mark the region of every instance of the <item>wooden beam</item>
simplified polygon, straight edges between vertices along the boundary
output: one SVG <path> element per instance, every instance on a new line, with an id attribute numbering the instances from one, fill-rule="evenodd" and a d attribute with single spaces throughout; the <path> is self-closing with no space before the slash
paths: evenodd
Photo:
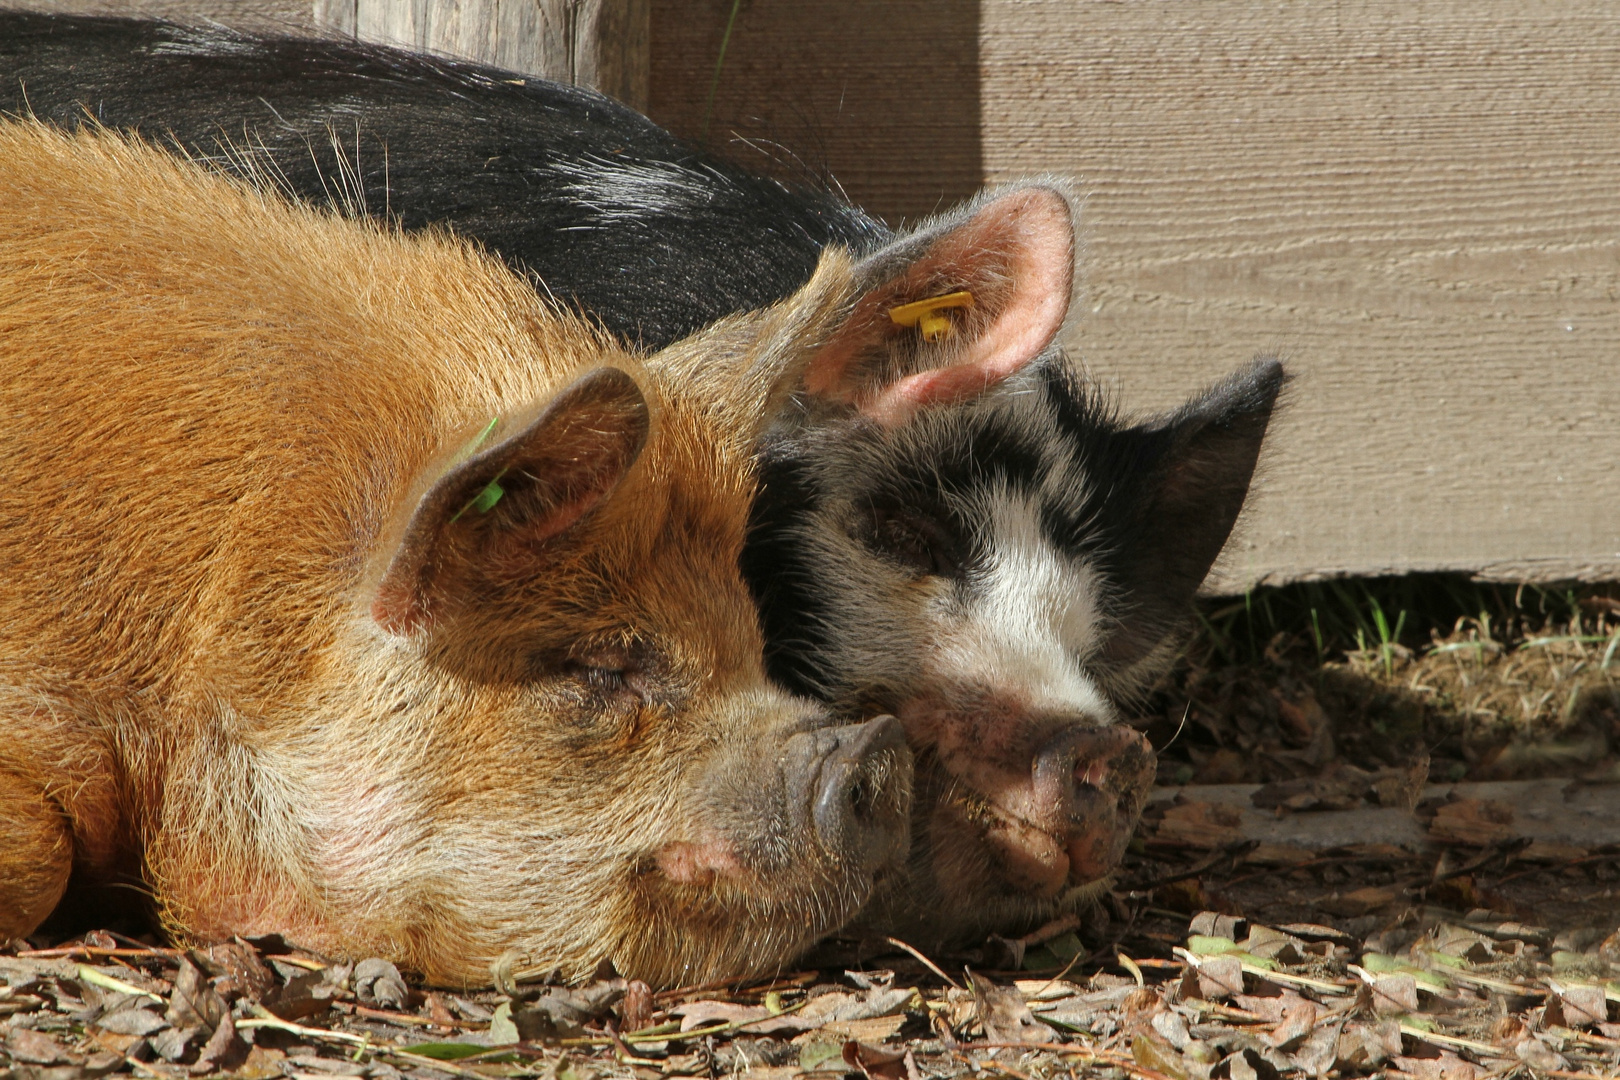
<path id="1" fill-rule="evenodd" d="M 324 30 L 364 40 L 485 63 L 517 72 L 595 89 L 644 111 L 648 95 L 650 0 L 315 0 L 315 22 Z"/>

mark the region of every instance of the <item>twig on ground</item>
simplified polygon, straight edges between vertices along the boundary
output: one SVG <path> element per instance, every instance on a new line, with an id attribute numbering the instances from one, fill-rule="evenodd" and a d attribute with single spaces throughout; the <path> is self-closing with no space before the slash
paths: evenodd
<path id="1" fill-rule="evenodd" d="M 918 960 L 939 977 L 952 987 L 959 990 L 963 989 L 961 985 L 944 972 L 938 965 L 919 950 L 899 939 L 894 937 L 885 937 L 884 940 L 890 944 L 903 950 Z"/>

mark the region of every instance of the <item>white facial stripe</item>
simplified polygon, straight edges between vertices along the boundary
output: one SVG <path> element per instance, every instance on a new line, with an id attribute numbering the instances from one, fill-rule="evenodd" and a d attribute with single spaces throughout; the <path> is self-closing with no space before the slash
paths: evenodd
<path id="1" fill-rule="evenodd" d="M 1085 714 L 1107 723 L 1115 717 L 1111 705 L 1077 660 L 1090 653 L 1097 643 L 1100 603 L 1098 578 L 1092 567 L 1057 550 L 1042 530 L 1038 502 L 1000 489 L 983 502 L 988 563 L 975 577 L 940 631 L 937 658 L 940 674 L 954 682 L 980 686 L 1019 701 L 1032 711 Z"/>

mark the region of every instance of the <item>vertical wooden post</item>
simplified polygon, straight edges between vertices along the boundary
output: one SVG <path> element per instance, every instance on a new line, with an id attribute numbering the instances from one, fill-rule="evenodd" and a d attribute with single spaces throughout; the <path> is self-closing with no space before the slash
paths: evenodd
<path id="1" fill-rule="evenodd" d="M 358 39 L 457 57 L 596 89 L 644 112 L 647 105 L 649 81 L 650 0 L 315 0 L 315 19 L 319 28 Z"/>

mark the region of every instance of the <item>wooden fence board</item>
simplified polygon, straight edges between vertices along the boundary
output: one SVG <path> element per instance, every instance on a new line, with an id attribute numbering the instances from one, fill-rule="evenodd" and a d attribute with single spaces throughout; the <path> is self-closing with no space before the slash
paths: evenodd
<path id="1" fill-rule="evenodd" d="M 316 28 L 311 0 L 25 0 L 25 2 L 0 3 L 0 7 L 8 7 L 76 14 L 89 14 L 166 19 L 180 21 L 210 20 L 238 28 L 289 33 L 311 33 Z"/>
<path id="2" fill-rule="evenodd" d="M 1609 3 L 1415 0 L 1290 4 L 989 0 L 969 8 L 822 0 L 795 5 L 744 4 L 721 77 L 711 127 L 784 142 L 830 165 L 855 197 L 891 217 L 914 214 L 972 187 L 941 164 L 974 162 L 989 183 L 1045 171 L 1074 177 L 1085 200 L 1080 309 L 1068 346 L 1130 408 L 1167 407 L 1257 352 L 1282 354 L 1298 374 L 1264 460 L 1257 497 L 1211 586 L 1220 590 L 1326 575 L 1453 569 L 1504 579 L 1620 578 L 1620 20 Z M 694 135 L 728 2 L 655 2 L 652 114 Z M 954 36 L 972 18 L 977 137 L 962 122 L 967 96 L 952 97 Z M 793 130 L 794 109 L 808 110 L 810 131 Z"/>
<path id="3" fill-rule="evenodd" d="M 475 60 L 517 72 L 595 88 L 639 109 L 646 109 L 648 85 L 649 0 L 314 0 L 314 20 L 323 29 L 375 42 Z"/>

